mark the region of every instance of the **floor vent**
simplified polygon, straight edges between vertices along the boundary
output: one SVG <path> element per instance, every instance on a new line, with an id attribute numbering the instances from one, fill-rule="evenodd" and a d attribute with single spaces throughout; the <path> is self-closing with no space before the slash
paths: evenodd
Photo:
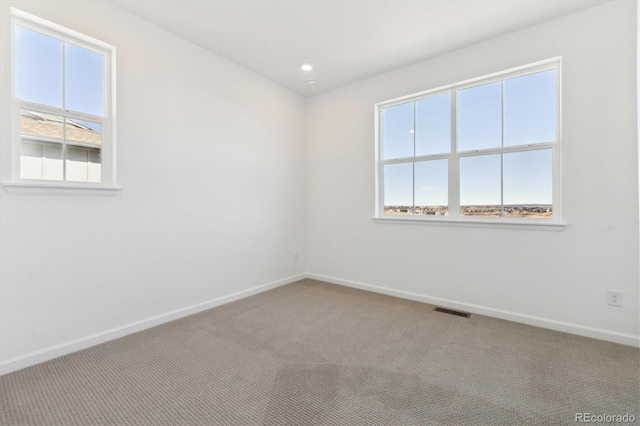
<path id="1" fill-rule="evenodd" d="M 437 307 L 433 310 L 435 311 L 457 316 L 467 318 L 469 318 L 471 314 L 444 308 L 438 307 Z"/>

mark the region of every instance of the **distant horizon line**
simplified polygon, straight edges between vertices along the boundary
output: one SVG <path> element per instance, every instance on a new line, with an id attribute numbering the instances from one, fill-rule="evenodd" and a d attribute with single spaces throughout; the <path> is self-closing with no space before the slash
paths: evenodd
<path id="1" fill-rule="evenodd" d="M 530 204 L 494 204 L 488 205 L 484 204 L 461 204 L 460 207 L 511 207 L 522 206 L 526 207 L 549 206 L 553 206 L 553 203 L 534 203 Z M 390 207 L 388 208 L 399 207 L 439 207 L 448 208 L 448 205 L 413 205 L 399 204 L 393 205 L 389 204 L 385 204 L 384 207 Z"/>

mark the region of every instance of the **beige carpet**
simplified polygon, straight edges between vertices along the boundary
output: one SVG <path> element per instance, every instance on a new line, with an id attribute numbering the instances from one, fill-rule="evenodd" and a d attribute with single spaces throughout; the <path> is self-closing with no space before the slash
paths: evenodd
<path id="1" fill-rule="evenodd" d="M 384 424 L 515 425 L 547 425 L 574 424 L 575 412 L 639 415 L 640 387 L 640 357 L 638 349 L 475 315 L 468 319 L 435 312 L 433 306 L 309 280 L 305 280 L 0 377 L 0 425 L 36 424 L 63 425 L 123 424 L 150 425 L 255 425 L 294 425 L 317 424 L 354 425 Z"/>

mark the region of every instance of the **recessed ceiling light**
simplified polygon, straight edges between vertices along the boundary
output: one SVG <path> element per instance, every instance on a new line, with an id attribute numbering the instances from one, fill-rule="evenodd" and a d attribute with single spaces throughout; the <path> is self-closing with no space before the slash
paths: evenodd
<path id="1" fill-rule="evenodd" d="M 308 84 L 311 85 L 316 85 L 317 83 L 317 81 L 315 80 L 308 80 Z"/>
<path id="2" fill-rule="evenodd" d="M 311 71 L 313 69 L 313 65 L 308 63 L 303 63 L 305 64 L 301 64 L 300 68 L 304 71 Z"/>

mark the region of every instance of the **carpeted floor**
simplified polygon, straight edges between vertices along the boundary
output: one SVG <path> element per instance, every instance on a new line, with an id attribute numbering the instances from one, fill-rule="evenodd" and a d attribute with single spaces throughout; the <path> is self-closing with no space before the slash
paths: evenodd
<path id="1" fill-rule="evenodd" d="M 319 424 L 352 425 L 388 424 L 509 425 L 549 425 L 574 424 L 575 412 L 640 415 L 640 358 L 639 349 L 474 315 L 468 319 L 435 312 L 433 306 L 310 280 L 304 280 L 0 377 L 0 424 L 86 425 L 101 424 L 170 425 L 296 425 Z"/>

